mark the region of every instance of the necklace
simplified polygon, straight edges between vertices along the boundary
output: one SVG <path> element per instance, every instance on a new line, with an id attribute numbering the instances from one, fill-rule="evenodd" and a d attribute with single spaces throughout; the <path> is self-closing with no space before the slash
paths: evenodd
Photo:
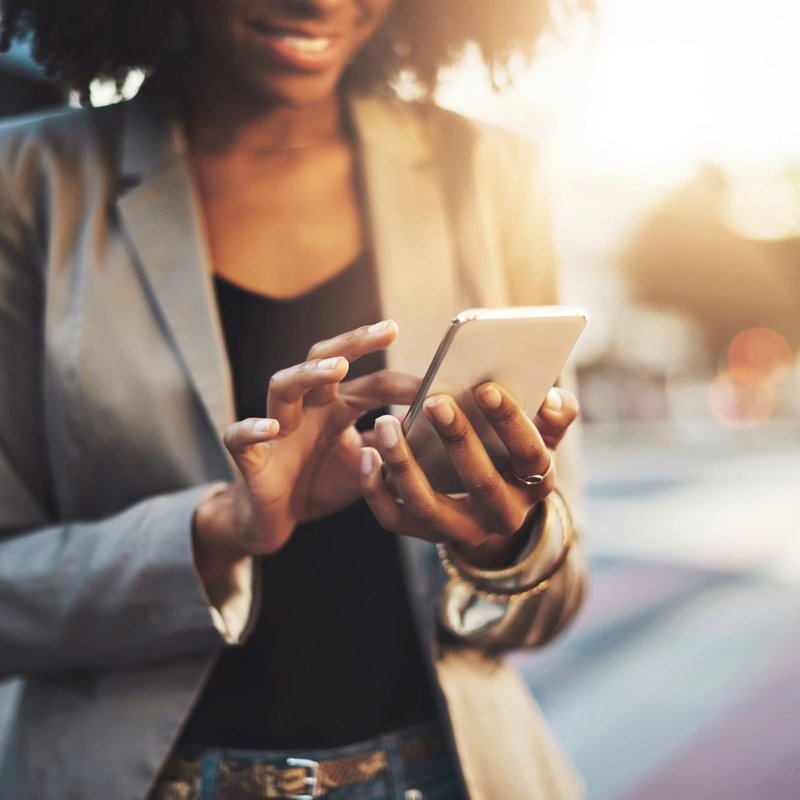
<path id="1" fill-rule="evenodd" d="M 190 141 L 189 146 L 192 151 L 196 153 L 227 154 L 232 154 L 263 155 L 288 152 L 311 149 L 311 148 L 334 142 L 337 137 L 330 135 L 320 139 L 277 147 L 250 148 L 244 149 L 209 146 L 199 146 L 194 144 Z"/>

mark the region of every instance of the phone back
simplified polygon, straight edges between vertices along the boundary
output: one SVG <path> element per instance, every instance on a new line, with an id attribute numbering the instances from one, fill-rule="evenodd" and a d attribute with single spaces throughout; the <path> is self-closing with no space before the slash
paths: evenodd
<path id="1" fill-rule="evenodd" d="M 425 397 L 441 393 L 451 395 L 466 414 L 499 470 L 505 469 L 509 460 L 506 449 L 474 402 L 473 388 L 487 381 L 497 382 L 520 404 L 529 417 L 534 417 L 562 368 L 586 324 L 586 314 L 581 308 L 563 306 L 499 308 L 495 309 L 472 309 L 461 313 L 452 322 L 424 378 L 419 395 L 402 423 L 410 447 L 436 491 L 453 494 L 463 493 L 463 486 L 438 435 L 421 409 Z"/>

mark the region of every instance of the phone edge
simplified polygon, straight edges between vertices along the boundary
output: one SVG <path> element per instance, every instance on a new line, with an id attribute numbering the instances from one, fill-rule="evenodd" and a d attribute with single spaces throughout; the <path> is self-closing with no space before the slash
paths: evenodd
<path id="1" fill-rule="evenodd" d="M 469 319 L 461 319 L 461 313 L 451 320 L 422 380 L 416 397 L 412 403 L 401 424 L 402 432 L 406 434 L 414 421 L 421 411 L 427 392 L 430 387 L 447 352 L 458 328 L 462 326 Z"/>

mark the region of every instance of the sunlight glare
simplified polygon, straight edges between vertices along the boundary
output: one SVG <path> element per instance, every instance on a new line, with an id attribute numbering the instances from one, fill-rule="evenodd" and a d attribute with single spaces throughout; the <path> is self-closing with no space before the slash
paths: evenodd
<path id="1" fill-rule="evenodd" d="M 562 42 L 548 42 L 533 67 L 522 75 L 516 86 L 499 97 L 493 95 L 473 53 L 461 68 L 451 73 L 438 97 L 444 106 L 557 141 L 567 169 L 606 173 L 682 175 L 702 162 L 715 162 L 727 168 L 770 165 L 781 166 L 800 157 L 800 80 L 800 49 L 796 43 L 800 22 L 800 5 L 785 0 L 598 0 L 598 22 L 591 28 L 584 22 Z"/>

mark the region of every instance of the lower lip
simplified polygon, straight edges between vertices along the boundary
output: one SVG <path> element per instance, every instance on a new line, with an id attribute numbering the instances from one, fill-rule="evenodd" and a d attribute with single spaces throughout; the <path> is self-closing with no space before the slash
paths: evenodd
<path id="1" fill-rule="evenodd" d="M 279 35 L 256 30 L 256 35 L 259 41 L 268 51 L 275 60 L 286 66 L 305 72 L 319 72 L 327 70 L 339 61 L 341 46 L 341 38 L 332 38 L 328 46 L 320 52 L 303 52 L 295 48 Z"/>

